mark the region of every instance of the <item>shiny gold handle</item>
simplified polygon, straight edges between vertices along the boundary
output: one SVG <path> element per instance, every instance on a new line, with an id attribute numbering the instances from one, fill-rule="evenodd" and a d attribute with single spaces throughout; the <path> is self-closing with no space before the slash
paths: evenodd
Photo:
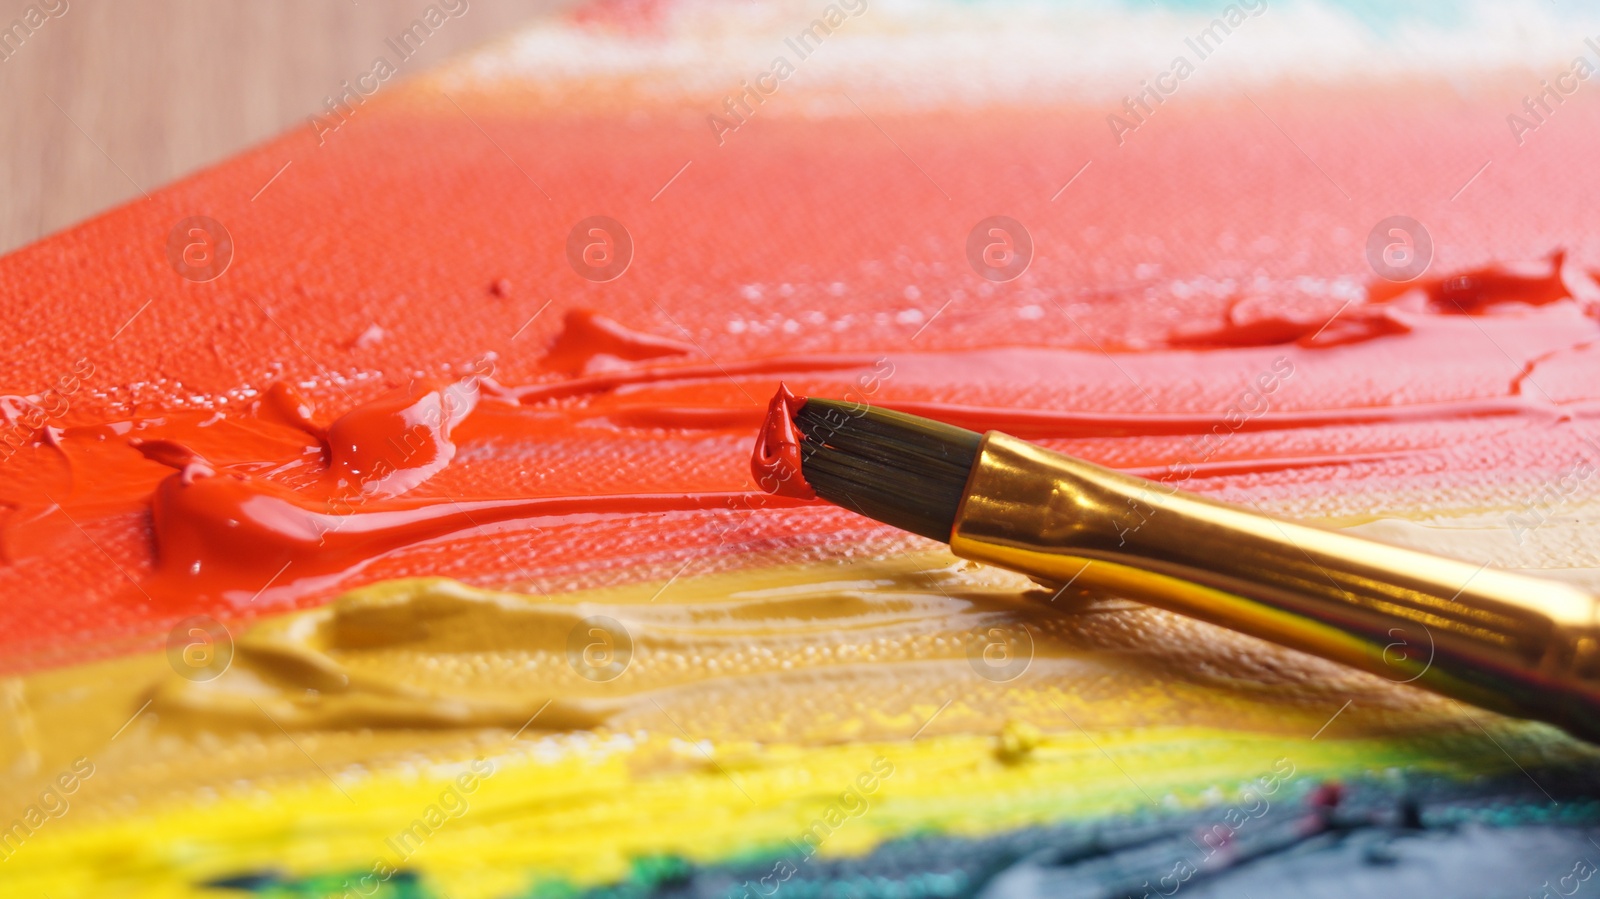
<path id="1" fill-rule="evenodd" d="M 1185 493 L 1167 485 L 1128 476 L 992 431 L 984 440 L 949 542 L 955 554 L 1052 580 L 1109 588 L 1132 598 L 1511 715 L 1546 720 L 1592 741 L 1600 737 L 1600 598 L 1569 584 L 1500 571 L 1290 521 Z"/>

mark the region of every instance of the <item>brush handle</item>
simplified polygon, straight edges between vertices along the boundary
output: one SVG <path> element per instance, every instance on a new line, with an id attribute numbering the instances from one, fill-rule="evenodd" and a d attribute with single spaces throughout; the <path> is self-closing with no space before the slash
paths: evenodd
<path id="1" fill-rule="evenodd" d="M 1600 741 L 1600 598 L 1573 585 L 1506 572 L 1277 518 L 1245 507 L 1221 503 L 1062 455 L 997 432 L 985 435 L 949 542 L 955 554 L 1050 580 L 1105 588 L 1144 602 L 1507 714 L 1547 721 L 1591 741 Z"/>

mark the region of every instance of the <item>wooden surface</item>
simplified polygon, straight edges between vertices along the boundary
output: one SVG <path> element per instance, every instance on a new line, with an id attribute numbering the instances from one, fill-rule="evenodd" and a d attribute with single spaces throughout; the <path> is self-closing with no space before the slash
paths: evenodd
<path id="1" fill-rule="evenodd" d="M 0 48 L 0 148 L 0 252 L 8 251 L 66 227 L 306 121 L 345 80 L 367 72 L 389 39 L 423 14 L 429 2 L 362 0 L 222 0 L 0 0 L 0 39 L 16 21 L 23 24 Z M 467 7 L 459 17 L 448 18 L 401 68 L 402 77 L 565 5 L 565 0 L 434 0 L 443 8 Z M 28 32 L 29 7 L 39 27 Z"/>

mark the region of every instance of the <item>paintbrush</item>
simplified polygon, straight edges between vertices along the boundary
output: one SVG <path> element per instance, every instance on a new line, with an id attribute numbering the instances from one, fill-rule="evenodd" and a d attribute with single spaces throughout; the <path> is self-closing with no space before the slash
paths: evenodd
<path id="1" fill-rule="evenodd" d="M 1021 572 L 1043 583 L 1105 590 L 1511 716 L 1545 721 L 1600 743 L 1600 598 L 1574 585 L 1502 571 L 1280 518 L 1107 469 L 995 431 L 981 433 L 861 403 L 799 398 L 780 387 L 757 443 L 752 469 L 767 492 L 822 499 L 884 523 L 948 544 L 956 556 Z"/>

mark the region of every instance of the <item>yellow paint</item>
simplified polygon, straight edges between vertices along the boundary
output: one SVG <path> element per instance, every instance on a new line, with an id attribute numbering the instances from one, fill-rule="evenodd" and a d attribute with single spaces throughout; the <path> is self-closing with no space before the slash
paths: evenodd
<path id="1" fill-rule="evenodd" d="M 995 737 L 961 736 L 831 747 L 717 747 L 709 758 L 663 734 L 633 746 L 568 752 L 555 760 L 503 755 L 469 795 L 462 812 L 423 841 L 408 861 L 432 885 L 460 899 L 495 896 L 527 884 L 505 881 L 504 871 L 532 871 L 588 884 L 623 878 L 633 856 L 669 853 L 708 863 L 763 849 L 790 855 L 845 790 L 882 758 L 893 771 L 848 806 L 865 810 L 837 826 L 818 846 L 819 855 L 855 855 L 888 838 L 926 829 L 975 835 L 1030 824 L 1225 801 L 1228 794 L 1205 794 L 1213 784 L 1247 786 L 1286 758 L 1299 782 L 1395 767 L 1470 775 L 1511 767 L 1486 740 L 1483 753 L 1443 739 L 1417 741 L 1269 739 L 1195 729 L 1044 736 L 1023 762 L 1002 760 Z M 365 873 L 402 860 L 390 842 L 436 803 L 465 764 L 422 776 L 374 775 L 339 787 L 321 778 L 280 786 L 270 795 L 172 807 L 133 818 L 78 827 L 63 818 L 61 832 L 22 847 L 2 869 L 19 894 L 155 896 L 217 895 L 184 887 L 209 877 L 274 869 L 299 877 L 332 872 Z"/>
<path id="2" fill-rule="evenodd" d="M 390 842 L 433 812 L 440 824 L 404 862 L 456 899 L 500 895 L 526 886 L 517 870 L 590 884 L 619 878 L 637 855 L 677 854 L 708 863 L 793 845 L 832 807 L 869 810 L 843 820 L 820 845 L 821 854 L 859 853 L 893 836 L 930 829 L 978 835 L 1021 825 L 1216 801 L 1288 759 L 1301 779 L 1398 769 L 1468 775 L 1511 768 L 1511 762 L 1454 703 L 1172 615 L 1072 590 L 1055 596 L 1013 576 L 932 553 L 748 571 L 638 585 L 539 598 L 427 580 L 380 583 L 323 608 L 265 621 L 237 638 L 232 666 L 213 682 L 179 678 L 163 654 L 145 655 L 11 679 L 0 693 L 11 715 L 0 735 L 0 826 L 38 801 L 42 789 L 81 758 L 94 770 L 0 867 L 6 894 L 188 896 L 202 880 L 274 869 L 295 876 L 367 871 L 402 861 Z M 1511 754 L 1523 760 L 1589 758 L 1591 751 L 1547 728 L 1472 713 Z M 628 664 L 612 680 L 584 678 L 584 665 L 608 663 L 587 622 L 599 615 L 622 623 L 632 647 Z M 860 786 L 880 758 L 893 772 Z"/>

